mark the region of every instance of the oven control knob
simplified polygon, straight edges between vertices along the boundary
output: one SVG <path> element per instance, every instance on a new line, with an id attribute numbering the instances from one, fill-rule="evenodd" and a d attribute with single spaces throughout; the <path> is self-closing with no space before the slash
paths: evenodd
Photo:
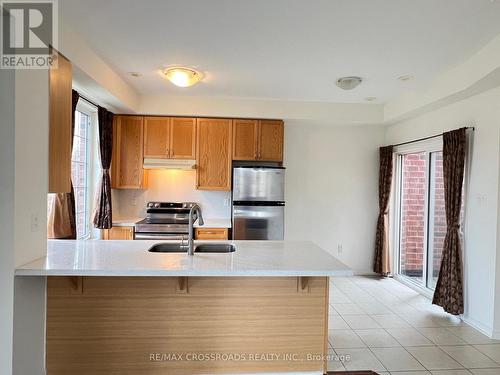
<path id="1" fill-rule="evenodd" d="M 148 205 L 148 207 L 151 207 L 149 208 L 153 207 L 154 203 L 153 205 L 153 202 L 149 202 Z"/>
<path id="2" fill-rule="evenodd" d="M 155 203 L 154 206 L 155 208 L 159 208 L 160 207 L 160 203 Z"/>

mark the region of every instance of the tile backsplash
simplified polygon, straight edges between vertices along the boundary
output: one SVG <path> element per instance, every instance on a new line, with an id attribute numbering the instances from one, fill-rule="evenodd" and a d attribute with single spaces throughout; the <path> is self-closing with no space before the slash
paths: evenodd
<path id="1" fill-rule="evenodd" d="M 231 218 L 231 191 L 216 191 L 196 190 L 195 186 L 196 182 L 196 171 L 172 170 L 150 170 L 148 178 L 148 189 L 144 190 L 113 190 L 112 194 L 114 218 L 124 218 L 141 217 L 145 216 L 145 207 L 147 202 L 152 201 L 162 201 L 181 202 L 185 201 L 196 202 L 201 205 L 204 216 L 208 218 Z"/>

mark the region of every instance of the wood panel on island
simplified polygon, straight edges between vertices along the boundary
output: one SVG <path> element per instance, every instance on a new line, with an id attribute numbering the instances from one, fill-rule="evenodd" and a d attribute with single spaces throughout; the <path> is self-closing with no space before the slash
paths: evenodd
<path id="1" fill-rule="evenodd" d="M 132 375 L 147 374 L 265 373 L 304 372 L 326 373 L 328 346 L 328 277 L 230 277 L 147 277 L 49 276 L 47 280 L 46 359 L 47 373 L 54 375 L 112 374 L 124 373 Z M 246 356 L 233 360 L 211 357 L 217 353 Z M 156 353 L 178 355 L 169 359 L 156 358 Z M 273 357 L 266 361 L 264 357 L 249 357 L 273 353 Z M 186 354 L 198 354 L 200 358 L 187 358 Z"/>

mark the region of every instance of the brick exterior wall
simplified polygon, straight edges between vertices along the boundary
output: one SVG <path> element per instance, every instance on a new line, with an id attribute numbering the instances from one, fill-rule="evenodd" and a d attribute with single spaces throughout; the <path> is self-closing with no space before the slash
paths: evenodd
<path id="1" fill-rule="evenodd" d="M 442 152 L 433 154 L 433 160 L 434 166 L 434 185 L 435 183 L 434 192 L 434 220 L 433 227 L 429 228 L 433 231 L 433 252 L 434 250 L 433 259 L 433 277 L 437 278 L 440 268 L 442 251 L 444 243 L 444 239 L 446 234 L 446 217 L 445 210 L 444 191 L 443 168 Z"/>
<path id="2" fill-rule="evenodd" d="M 428 184 L 426 177 L 427 166 L 425 153 L 407 154 L 403 160 L 402 226 L 401 237 L 401 273 L 408 276 L 419 278 L 423 277 L 423 257 L 425 246 L 424 240 L 425 230 L 425 196 Z M 444 192 L 442 166 L 442 153 L 433 153 L 435 189 L 431 198 L 434 202 L 434 226 L 429 229 L 434 233 L 429 233 L 433 237 L 434 257 L 433 261 L 434 277 L 438 275 L 444 238 L 446 231 L 446 221 L 444 207 Z"/>

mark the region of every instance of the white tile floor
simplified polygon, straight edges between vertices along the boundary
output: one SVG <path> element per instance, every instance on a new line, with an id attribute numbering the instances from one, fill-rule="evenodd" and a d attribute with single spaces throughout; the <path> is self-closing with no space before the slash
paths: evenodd
<path id="1" fill-rule="evenodd" d="M 390 374 L 401 375 L 500 375 L 500 340 L 492 340 L 464 323 L 458 318 L 443 312 L 442 308 L 432 305 L 428 299 L 393 279 L 355 276 L 357 277 L 331 278 L 330 290 L 329 342 L 334 359 L 329 362 L 329 371 L 373 370 L 382 375 Z"/>

